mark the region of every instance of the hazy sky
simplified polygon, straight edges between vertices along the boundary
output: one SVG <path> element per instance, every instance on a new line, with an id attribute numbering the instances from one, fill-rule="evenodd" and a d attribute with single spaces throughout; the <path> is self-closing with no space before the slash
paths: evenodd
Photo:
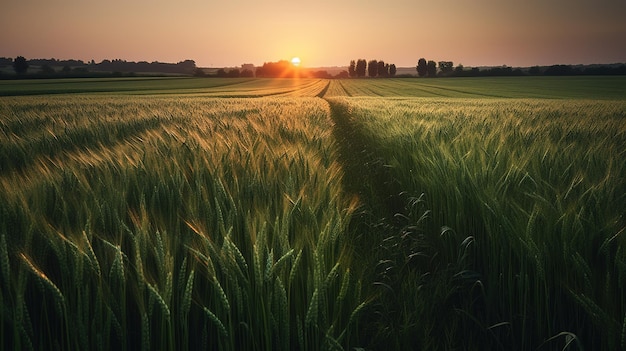
<path id="1" fill-rule="evenodd" d="M 414 66 L 420 57 L 435 61 L 444 60 L 467 66 L 497 65 L 522 66 L 535 65 L 626 62 L 626 0 L 399 0 L 377 1 L 355 0 L 223 0 L 219 1 L 205 0 L 0 0 L 0 57 L 15 57 L 96 60 L 120 58 L 131 61 L 147 61 L 176 62 L 191 58 L 201 67 L 237 66 L 243 63 L 257 64 L 300 56 L 305 67 L 347 65 L 351 59 L 381 59 L 399 66 Z"/>

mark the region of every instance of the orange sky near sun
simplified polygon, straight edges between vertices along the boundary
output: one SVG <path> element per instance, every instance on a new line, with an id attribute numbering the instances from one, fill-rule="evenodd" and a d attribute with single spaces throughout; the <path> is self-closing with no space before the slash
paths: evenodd
<path id="1" fill-rule="evenodd" d="M 0 57 L 15 57 L 96 60 L 120 58 L 131 61 L 149 61 L 176 62 L 191 58 L 200 66 L 210 67 L 235 66 L 245 63 L 260 65 L 264 62 L 300 57 L 304 67 L 347 65 L 351 59 L 381 59 L 399 66 L 414 66 L 419 58 L 451 61 L 469 66 L 495 65 L 524 66 L 535 65 L 626 62 L 626 22 L 622 18 L 626 10 L 626 0 L 444 0 L 440 1 L 394 0 L 383 2 L 367 2 L 356 0 L 320 0 L 314 1 L 272 0 L 259 1 L 247 0 L 213 1 L 199 0 L 115 0 L 103 1 L 81 0 L 20 0 L 3 3 L 0 15 Z"/>

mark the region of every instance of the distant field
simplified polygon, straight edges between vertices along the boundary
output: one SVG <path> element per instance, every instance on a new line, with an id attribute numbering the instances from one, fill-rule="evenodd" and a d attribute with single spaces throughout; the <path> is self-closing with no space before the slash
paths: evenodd
<path id="1" fill-rule="evenodd" d="M 621 100 L 626 99 L 626 77 L 620 76 L 588 77 L 521 77 L 418 79 L 401 78 L 391 79 L 360 79 L 338 80 L 300 79 L 208 78 L 123 78 L 97 79 L 0 80 L 0 96 L 36 95 L 80 93 L 129 94 L 147 95 L 154 94 L 182 94 L 203 95 L 219 97 L 253 97 L 273 95 L 294 94 L 301 96 L 316 96 L 324 92 L 325 85 L 330 83 L 329 89 L 324 96 L 368 96 L 445 97 L 494 98 L 560 98 L 602 100 L 614 99 Z"/>
<path id="2" fill-rule="evenodd" d="M 626 349 L 626 77 L 502 77 L 434 79 L 231 79 L 163 78 L 74 79 L 0 81 L 0 348 L 9 349 L 152 349 L 277 350 L 430 349 Z"/>
<path id="3" fill-rule="evenodd" d="M 49 79 L 4 81 L 0 80 L 0 96 L 40 95 L 84 93 L 117 94 L 148 95 L 162 94 L 189 95 L 199 95 L 225 97 L 254 97 L 286 94 L 291 95 L 315 96 L 321 92 L 328 82 L 323 80 L 315 79 L 302 79 L 298 80 L 286 79 L 276 79 L 217 78 L 213 79 L 185 78 L 164 78 L 120 78 L 98 79 L 93 78 L 85 79 Z"/>
<path id="4" fill-rule="evenodd" d="M 483 78 L 416 79 L 401 78 L 393 79 L 358 79 L 333 81 L 333 84 L 339 84 L 344 90 L 331 95 L 396 97 L 400 96 L 421 97 L 450 97 L 473 98 L 544 98 L 603 99 L 615 99 L 622 100 L 626 99 L 626 77 L 617 76 L 609 77 L 507 77 Z"/>

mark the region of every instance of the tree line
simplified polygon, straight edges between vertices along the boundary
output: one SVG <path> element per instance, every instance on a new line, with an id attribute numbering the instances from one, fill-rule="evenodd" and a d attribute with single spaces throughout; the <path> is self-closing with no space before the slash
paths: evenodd
<path id="1" fill-rule="evenodd" d="M 29 77 L 68 76 L 90 76 L 89 72 L 104 72 L 115 75 L 122 75 L 122 72 L 153 73 L 178 74 L 183 74 L 187 75 L 195 73 L 197 68 L 194 60 L 186 60 L 175 63 L 164 63 L 156 61 L 152 62 L 142 61 L 137 62 L 118 59 L 110 60 L 104 60 L 97 64 L 93 59 L 87 63 L 81 60 L 32 59 L 28 60 L 22 56 L 19 56 L 14 59 L 3 57 L 0 58 L 0 68 L 4 66 L 12 66 L 15 73 L 19 76 L 24 76 L 32 66 L 36 66 L 40 69 Z"/>
<path id="2" fill-rule="evenodd" d="M 15 76 L 4 73 L 2 68 L 11 66 L 18 77 L 25 77 L 29 69 L 34 66 L 40 68 L 37 72 L 29 73 L 28 78 L 65 77 L 91 77 L 132 75 L 136 73 L 157 74 L 174 74 L 193 75 L 201 77 L 275 77 L 326 78 L 395 77 L 397 72 L 396 65 L 387 63 L 382 60 L 351 60 L 347 70 L 334 75 L 323 70 L 315 71 L 293 66 L 290 61 L 267 62 L 259 67 L 252 66 L 241 70 L 235 68 L 227 71 L 224 67 L 213 74 L 208 74 L 202 69 L 197 67 L 194 60 L 186 60 L 175 63 L 150 62 L 143 61 L 137 62 L 121 60 L 104 60 L 97 64 L 93 59 L 87 63 L 81 60 L 34 59 L 28 60 L 21 55 L 13 59 L 0 56 L 0 77 L 11 78 Z M 436 61 L 420 58 L 415 67 L 418 77 L 432 78 L 439 77 L 520 76 L 534 75 L 559 76 L 584 75 L 626 75 L 626 64 L 620 64 L 535 66 L 522 69 L 504 66 L 485 68 L 466 68 L 460 64 L 455 67 L 452 61 Z M 409 78 L 415 75 L 401 75 Z"/>
<path id="3" fill-rule="evenodd" d="M 290 78 L 299 77 L 301 70 L 290 62 L 285 60 L 281 60 L 277 62 L 266 62 L 260 67 L 256 67 L 256 77 L 266 77 L 277 78 L 275 77 Z"/>
<path id="4" fill-rule="evenodd" d="M 441 61 L 437 62 L 420 58 L 416 66 L 416 69 L 418 77 L 470 77 L 493 76 L 538 76 L 542 75 L 551 76 L 594 75 L 626 75 L 626 64 L 598 65 L 577 65 L 579 66 L 567 65 L 535 66 L 526 69 L 514 68 L 507 66 L 494 67 L 481 69 L 476 67 L 467 69 L 460 64 L 455 67 L 452 61 Z"/>
<path id="5" fill-rule="evenodd" d="M 367 72 L 367 76 L 372 77 L 392 77 L 396 75 L 397 69 L 395 64 L 389 64 L 384 62 L 384 60 L 371 60 L 368 62 L 364 59 L 359 59 L 357 60 L 351 60 L 348 69 L 348 73 L 349 77 L 365 77 Z"/>
<path id="6" fill-rule="evenodd" d="M 241 70 L 234 68 L 227 71 L 224 69 L 219 69 L 214 75 L 207 75 L 204 73 L 199 72 L 199 76 L 218 77 L 248 77 L 271 78 L 314 78 L 327 79 L 348 78 L 348 72 L 342 71 L 334 75 L 325 70 L 313 70 L 295 66 L 289 61 L 285 60 L 281 60 L 276 62 L 266 62 L 261 66 L 255 67 L 253 72 L 251 69 L 245 68 Z"/>
<path id="7" fill-rule="evenodd" d="M 291 62 L 284 60 L 276 62 L 267 62 L 259 67 L 255 67 L 251 64 L 242 65 L 242 69 L 234 68 L 223 68 L 212 70 L 196 67 L 195 61 L 191 60 L 182 61 L 175 64 L 156 62 L 149 63 L 144 61 L 135 62 L 118 59 L 114 60 L 104 60 L 98 64 L 93 61 L 87 63 L 80 60 L 35 59 L 27 60 L 21 55 L 14 59 L 0 57 L 0 78 L 15 78 L 15 75 L 3 74 L 3 68 L 12 66 L 18 78 L 48 78 L 71 77 L 108 77 L 133 76 L 137 73 L 154 74 L 173 74 L 192 75 L 198 77 L 236 78 L 243 77 L 261 77 L 274 78 L 278 77 L 291 78 L 295 77 L 304 78 L 322 78 L 326 79 L 341 78 L 349 78 L 346 70 L 333 75 L 324 70 L 312 70 L 294 66 Z M 33 67 L 38 70 L 33 73 Z"/>

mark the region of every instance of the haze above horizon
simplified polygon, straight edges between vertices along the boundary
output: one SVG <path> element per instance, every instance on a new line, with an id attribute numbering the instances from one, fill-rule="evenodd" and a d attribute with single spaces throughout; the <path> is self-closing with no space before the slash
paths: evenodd
<path id="1" fill-rule="evenodd" d="M 172 62 L 193 59 L 199 67 L 235 66 L 245 63 L 260 65 L 266 62 L 299 57 L 304 67 L 345 66 L 353 59 L 382 59 L 399 67 L 413 67 L 421 56 L 429 60 L 446 60 L 467 66 L 523 66 L 565 64 L 582 64 L 626 62 L 626 22 L 622 20 L 626 9 L 626 1 L 602 0 L 503 1 L 493 0 L 447 0 L 439 2 L 396 0 L 384 3 L 362 3 L 357 0 L 334 0 L 303 1 L 269 0 L 262 2 L 243 0 L 215 3 L 197 0 L 168 1 L 162 0 L 137 0 L 130 3 L 120 0 L 111 0 L 107 2 L 22 0 L 5 4 L 0 17 L 0 56 L 13 57 L 97 60 L 122 58 L 131 61 L 151 61 Z"/>

